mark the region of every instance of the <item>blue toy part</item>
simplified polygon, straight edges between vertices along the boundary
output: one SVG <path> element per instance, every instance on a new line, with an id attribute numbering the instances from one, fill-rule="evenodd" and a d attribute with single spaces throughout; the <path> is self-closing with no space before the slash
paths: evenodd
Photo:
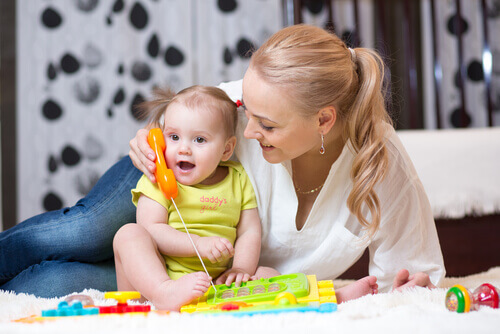
<path id="1" fill-rule="evenodd" d="M 325 303 L 318 305 L 313 305 L 313 303 L 309 303 L 287 304 L 283 303 L 278 305 L 266 304 L 255 306 L 236 308 L 232 308 L 230 307 L 216 310 L 202 311 L 196 314 L 224 315 L 232 315 L 237 317 L 267 314 L 276 314 L 292 312 L 299 312 L 303 313 L 307 312 L 330 313 L 337 311 L 337 303 Z"/>
<path id="2" fill-rule="evenodd" d="M 57 317 L 74 316 L 78 316 L 95 315 L 99 314 L 99 309 L 95 307 L 84 307 L 80 301 L 75 302 L 70 305 L 65 301 L 61 301 L 58 305 L 57 309 L 43 310 L 42 313 L 42 317 Z"/>

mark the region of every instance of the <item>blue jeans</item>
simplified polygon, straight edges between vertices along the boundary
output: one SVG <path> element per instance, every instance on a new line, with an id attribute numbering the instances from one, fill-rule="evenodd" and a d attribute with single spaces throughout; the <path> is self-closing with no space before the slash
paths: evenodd
<path id="1" fill-rule="evenodd" d="M 116 278 L 114 266 L 112 241 L 117 230 L 125 224 L 136 222 L 136 210 L 131 200 L 130 190 L 135 187 L 142 173 L 133 166 L 129 157 L 124 157 L 105 173 L 87 196 L 79 201 L 72 207 L 37 215 L 5 231 L 0 234 L 0 289 L 22 293 L 27 293 L 42 297 L 56 297 L 90 288 L 106 291 L 116 290 Z"/>

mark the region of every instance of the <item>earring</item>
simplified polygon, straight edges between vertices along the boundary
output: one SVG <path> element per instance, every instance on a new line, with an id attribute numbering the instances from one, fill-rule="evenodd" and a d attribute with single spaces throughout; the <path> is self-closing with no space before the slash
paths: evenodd
<path id="1" fill-rule="evenodd" d="M 321 147 L 319 151 L 319 152 L 322 156 L 325 152 L 324 141 L 324 136 L 325 135 L 321 134 L 321 139 L 322 143 Z"/>

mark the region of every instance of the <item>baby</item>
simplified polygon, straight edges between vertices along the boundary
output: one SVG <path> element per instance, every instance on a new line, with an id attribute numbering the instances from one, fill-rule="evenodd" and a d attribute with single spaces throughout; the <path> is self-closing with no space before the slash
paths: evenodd
<path id="1" fill-rule="evenodd" d="M 158 123 L 162 118 L 166 148 L 165 157 L 168 168 L 172 169 L 178 184 L 178 195 L 175 202 L 211 277 L 207 276 L 176 210 L 171 201 L 166 199 L 160 190 L 144 176 L 139 180 L 136 189 L 132 190 L 133 200 L 137 207 L 137 224 L 127 224 L 118 231 L 113 242 L 115 257 L 118 290 L 137 290 L 158 309 L 178 311 L 181 306 L 204 294 L 210 286 L 213 277 L 229 285 L 234 282 L 238 285 L 249 280 L 256 270 L 260 253 L 261 229 L 255 196 L 249 178 L 240 164 L 228 160 L 233 153 L 236 143 L 235 131 L 237 120 L 236 104 L 221 90 L 214 87 L 194 86 L 183 90 L 172 97 L 168 91 L 156 90 L 156 99 L 145 103 L 145 108 L 153 111 L 152 120 Z"/>

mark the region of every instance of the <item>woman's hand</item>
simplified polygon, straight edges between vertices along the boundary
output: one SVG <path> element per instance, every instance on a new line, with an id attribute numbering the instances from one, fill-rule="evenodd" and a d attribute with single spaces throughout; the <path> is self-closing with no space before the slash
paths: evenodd
<path id="1" fill-rule="evenodd" d="M 156 179 L 153 173 L 156 171 L 155 158 L 155 152 L 151 148 L 148 143 L 147 139 L 149 131 L 148 129 L 140 129 L 135 136 L 129 143 L 130 148 L 129 155 L 135 167 L 144 173 L 151 181 L 151 182 L 156 183 Z"/>
<path id="2" fill-rule="evenodd" d="M 431 282 L 428 274 L 421 272 L 416 273 L 412 275 L 409 274 L 408 270 L 402 268 L 397 274 L 394 280 L 392 289 L 397 291 L 401 291 L 404 289 L 417 286 L 431 288 L 436 288 L 436 286 Z"/>

